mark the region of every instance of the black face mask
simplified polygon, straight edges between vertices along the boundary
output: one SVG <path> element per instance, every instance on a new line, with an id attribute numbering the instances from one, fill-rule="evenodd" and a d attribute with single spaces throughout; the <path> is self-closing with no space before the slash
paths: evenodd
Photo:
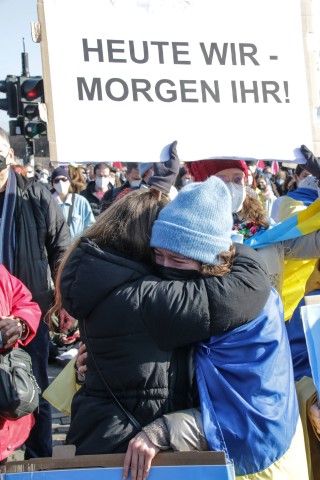
<path id="1" fill-rule="evenodd" d="M 7 167 L 6 160 L 7 157 L 5 157 L 2 155 L 0 155 L 0 172 L 2 171 Z"/>
<path id="2" fill-rule="evenodd" d="M 157 272 L 162 279 L 167 280 L 184 280 L 201 278 L 202 277 L 201 273 L 196 270 L 192 270 L 190 269 L 188 270 L 162 266 L 163 265 L 156 265 L 155 267 Z"/>

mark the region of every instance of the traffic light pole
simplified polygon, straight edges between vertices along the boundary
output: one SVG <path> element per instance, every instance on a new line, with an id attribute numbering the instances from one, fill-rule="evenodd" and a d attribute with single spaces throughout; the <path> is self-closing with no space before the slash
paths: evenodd
<path id="1" fill-rule="evenodd" d="M 28 53 L 27 54 L 25 50 L 25 46 L 24 37 L 23 39 L 23 52 L 21 53 L 22 69 L 22 74 L 23 76 L 28 77 L 30 76 L 29 70 Z"/>
<path id="2" fill-rule="evenodd" d="M 25 164 L 30 163 L 30 157 L 34 157 L 34 140 L 32 139 L 26 139 L 25 157 L 24 165 Z"/>

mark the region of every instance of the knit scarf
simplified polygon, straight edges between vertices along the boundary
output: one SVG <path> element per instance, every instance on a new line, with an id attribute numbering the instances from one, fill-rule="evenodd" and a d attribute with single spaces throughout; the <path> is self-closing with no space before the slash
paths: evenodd
<path id="1" fill-rule="evenodd" d="M 8 269 L 10 273 L 14 273 L 14 263 L 15 241 L 15 219 L 16 189 L 16 180 L 14 172 L 10 167 L 6 188 L 0 228 L 0 264 L 2 264 Z"/>

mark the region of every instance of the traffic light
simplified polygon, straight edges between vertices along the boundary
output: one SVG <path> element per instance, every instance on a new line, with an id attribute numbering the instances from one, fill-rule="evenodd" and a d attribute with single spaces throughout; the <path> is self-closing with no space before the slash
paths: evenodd
<path id="1" fill-rule="evenodd" d="M 0 92 L 6 94 L 6 99 L 0 99 L 0 110 L 5 110 L 10 118 L 16 118 L 19 112 L 18 97 L 18 81 L 16 76 L 12 75 L 8 75 L 5 80 L 0 81 Z"/>
<path id="2" fill-rule="evenodd" d="M 19 81 L 20 114 L 23 119 L 23 131 L 25 138 L 29 139 L 38 138 L 41 136 L 45 136 L 47 131 L 46 124 L 41 118 L 40 106 L 44 101 L 44 93 L 43 80 L 41 76 L 33 77 L 20 76 Z"/>

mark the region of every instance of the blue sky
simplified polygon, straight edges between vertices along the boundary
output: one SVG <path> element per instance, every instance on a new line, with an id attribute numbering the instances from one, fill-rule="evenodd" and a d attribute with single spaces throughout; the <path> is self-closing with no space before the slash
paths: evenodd
<path id="1" fill-rule="evenodd" d="M 31 35 L 31 29 L 30 22 L 38 20 L 37 9 L 37 0 L 0 0 L 1 23 L 0 36 L 1 47 L 0 50 L 0 80 L 4 80 L 8 74 L 20 76 L 22 72 L 21 53 L 23 50 L 23 39 L 24 37 L 26 51 L 29 55 L 29 67 L 30 75 L 42 75 L 41 56 L 40 45 L 33 42 Z M 0 126 L 8 131 L 9 123 L 8 125 L 9 118 L 4 110 L 0 110 Z M 5 98 L 2 93 L 0 98 Z"/>

